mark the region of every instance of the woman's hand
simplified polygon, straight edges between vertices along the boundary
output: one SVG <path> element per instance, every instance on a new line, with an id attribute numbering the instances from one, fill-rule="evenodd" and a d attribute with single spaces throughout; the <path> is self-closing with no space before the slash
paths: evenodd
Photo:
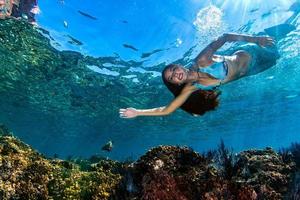
<path id="1" fill-rule="evenodd" d="M 256 37 L 257 42 L 256 40 L 256 42 L 259 46 L 263 47 L 275 45 L 275 42 L 273 38 L 265 36 L 258 36 L 260 37 Z"/>
<path id="2" fill-rule="evenodd" d="M 119 112 L 121 118 L 133 118 L 137 116 L 138 115 L 138 111 L 134 108 L 127 108 L 125 109 L 120 109 Z"/>

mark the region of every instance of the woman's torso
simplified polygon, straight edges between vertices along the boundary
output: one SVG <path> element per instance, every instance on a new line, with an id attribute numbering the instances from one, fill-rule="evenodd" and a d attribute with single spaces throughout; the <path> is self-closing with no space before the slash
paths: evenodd
<path id="1" fill-rule="evenodd" d="M 233 55 L 229 56 L 224 56 L 214 55 L 212 63 L 210 65 L 203 67 L 199 67 L 198 74 L 198 80 L 195 84 L 196 87 L 203 89 L 210 89 L 213 87 L 219 86 L 221 84 L 227 83 L 238 79 L 246 75 L 246 74 L 251 57 L 246 51 L 236 51 Z"/>

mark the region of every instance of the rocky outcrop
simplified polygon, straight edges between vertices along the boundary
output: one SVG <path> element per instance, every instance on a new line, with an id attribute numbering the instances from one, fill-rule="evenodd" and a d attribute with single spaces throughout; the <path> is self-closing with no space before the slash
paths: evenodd
<path id="1" fill-rule="evenodd" d="M 0 138 L 0 199 L 73 199 L 108 199 L 113 197 L 121 181 L 122 177 L 119 171 L 122 167 L 119 163 L 108 160 L 102 160 L 95 164 L 88 163 L 90 167 L 89 170 L 82 170 L 78 164 L 71 162 L 55 159 L 48 159 L 34 150 L 29 146 L 12 136 L 8 136 L 7 129 L 0 125 L 0 134 L 4 133 Z"/>
<path id="2" fill-rule="evenodd" d="M 242 152 L 230 160 L 229 150 L 224 156 L 224 150 L 215 151 L 212 157 L 224 161 L 220 162 L 215 162 L 192 151 L 191 149 L 171 146 L 162 146 L 153 149 L 139 159 L 133 168 L 136 185 L 140 193 L 138 194 L 141 199 L 214 199 L 250 200 L 251 199 L 283 199 L 288 190 L 289 184 L 292 180 L 295 169 L 295 163 L 292 161 L 284 163 L 282 157 L 269 147 L 264 150 L 251 150 Z M 221 157 L 228 157 L 226 163 Z"/>
<path id="3" fill-rule="evenodd" d="M 280 155 L 270 148 L 266 148 L 265 150 L 250 150 L 239 153 L 239 159 L 237 164 L 239 170 L 234 178 L 236 182 L 244 184 L 251 185 L 260 196 L 257 198 L 262 199 L 282 199 L 284 195 L 288 190 L 289 183 L 292 179 L 292 175 L 295 170 L 295 162 L 292 161 L 285 163 Z"/>
<path id="4" fill-rule="evenodd" d="M 0 19 L 5 19 L 3 18 L 9 17 L 22 18 L 31 23 L 34 23 L 35 21 L 35 15 L 39 13 L 39 9 L 37 4 L 37 0 L 0 0 Z"/>
<path id="5" fill-rule="evenodd" d="M 295 176 L 296 172 L 295 155 L 289 159 L 269 148 L 262 150 L 250 150 L 234 155 L 222 145 L 215 151 L 201 155 L 186 147 L 166 146 L 160 146 L 150 150 L 136 162 L 126 164 L 97 157 L 89 159 L 75 159 L 68 161 L 47 158 L 37 152 L 28 145 L 13 137 L 11 132 L 4 125 L 0 125 L 0 199 L 111 199 L 132 199 L 155 200 L 161 199 L 168 200 L 192 200 L 196 199 L 211 200 L 225 199 L 230 200 L 280 200 L 286 197 L 297 198 L 299 194 L 299 176 Z"/>

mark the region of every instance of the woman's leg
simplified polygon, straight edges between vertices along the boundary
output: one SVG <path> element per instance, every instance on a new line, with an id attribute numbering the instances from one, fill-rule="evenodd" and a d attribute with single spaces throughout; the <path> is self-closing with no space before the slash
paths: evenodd
<path id="1" fill-rule="evenodd" d="M 253 75 L 261 72 L 275 65 L 277 60 L 280 56 L 277 49 L 276 45 L 269 47 L 261 47 L 255 44 L 246 44 L 248 45 L 243 45 L 242 49 L 249 52 L 252 57 L 251 61 L 247 75 Z M 294 25 L 290 24 L 281 24 L 265 29 L 264 32 L 259 33 L 258 35 L 267 35 L 276 39 L 277 41 L 286 37 L 288 33 L 289 33 L 297 28 Z"/>
<path id="2" fill-rule="evenodd" d="M 237 71 L 237 76 L 242 77 L 246 75 L 248 70 L 249 62 L 251 60 L 251 56 L 247 51 L 243 50 L 239 50 L 237 51 L 232 55 L 236 55 L 237 56 L 237 60 L 238 64 L 237 63 L 238 69 L 237 68 L 238 73 Z"/>
<path id="3" fill-rule="evenodd" d="M 248 44 L 240 46 L 240 50 L 243 50 L 250 54 L 251 58 L 249 63 L 247 67 L 247 70 L 246 75 L 253 75 L 259 73 L 268 69 L 276 64 L 278 58 L 280 57 L 276 46 L 268 47 L 261 47 L 255 44 Z"/>

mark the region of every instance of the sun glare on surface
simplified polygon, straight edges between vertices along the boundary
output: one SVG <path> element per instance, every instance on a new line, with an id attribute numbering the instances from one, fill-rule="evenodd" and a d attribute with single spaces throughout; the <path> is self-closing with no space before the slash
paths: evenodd
<path id="1" fill-rule="evenodd" d="M 213 5 L 210 5 L 206 7 L 199 10 L 197 14 L 196 18 L 193 23 L 196 28 L 201 35 L 206 35 L 215 36 L 223 32 L 226 26 L 226 25 L 223 20 L 223 11 L 219 8 Z"/>

